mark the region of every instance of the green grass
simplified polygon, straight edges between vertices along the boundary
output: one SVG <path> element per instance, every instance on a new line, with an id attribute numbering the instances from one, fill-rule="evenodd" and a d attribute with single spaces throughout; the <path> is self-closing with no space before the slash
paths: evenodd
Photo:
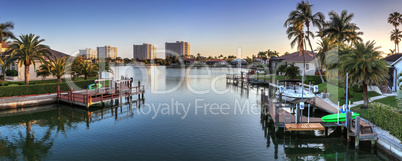
<path id="1" fill-rule="evenodd" d="M 343 97 L 345 93 L 343 88 L 336 86 L 332 84 L 326 83 L 320 83 L 322 84 L 318 84 L 319 90 L 320 93 L 324 91 L 326 89 L 330 94 L 330 98 L 329 98 L 333 103 L 337 104 L 339 100 L 339 102 L 341 106 L 345 104 L 346 102 L 346 100 L 341 98 Z M 354 102 L 363 100 L 363 93 L 358 93 L 351 90 L 350 89 L 350 93 L 353 97 L 354 98 L 347 100 Z M 372 91 L 369 91 L 368 94 L 369 97 L 373 97 L 381 95 L 377 93 Z"/>
<path id="2" fill-rule="evenodd" d="M 389 106 L 396 108 L 400 110 L 402 110 L 402 106 L 399 106 L 398 103 L 398 99 L 397 101 L 396 96 L 390 96 L 388 97 L 387 97 L 380 99 L 372 101 L 373 102 L 377 102 L 382 103 Z M 364 105 L 359 105 L 352 108 L 353 111 L 355 109 L 356 111 L 361 110 L 368 110 L 366 109 L 359 109 Z"/>
<path id="3" fill-rule="evenodd" d="M 398 102 L 396 98 L 396 96 L 389 96 L 384 98 L 372 101 L 373 102 L 377 102 L 385 104 L 398 109 L 401 110 L 402 110 L 402 107 L 398 106 Z M 368 109 L 362 109 L 360 108 L 364 105 L 362 104 L 351 108 L 351 110 L 358 113 L 364 118 L 369 118 Z"/>

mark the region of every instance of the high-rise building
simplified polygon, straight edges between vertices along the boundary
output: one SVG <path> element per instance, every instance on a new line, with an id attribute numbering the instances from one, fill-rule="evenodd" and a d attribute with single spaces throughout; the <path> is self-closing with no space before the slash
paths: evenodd
<path id="1" fill-rule="evenodd" d="M 97 47 L 97 57 L 100 58 L 107 58 L 116 59 L 117 55 L 117 47 L 105 46 L 103 47 Z"/>
<path id="2" fill-rule="evenodd" d="M 178 57 L 189 57 L 190 55 L 190 44 L 188 42 L 180 41 L 175 41 L 177 42 L 170 43 L 166 42 L 165 45 L 165 55 L 166 57 L 170 55 L 171 56 L 177 54 Z"/>
<path id="3" fill-rule="evenodd" d="M 154 45 L 146 43 L 141 44 L 143 45 L 133 45 L 133 58 L 136 59 L 155 59 L 156 57 L 156 47 Z"/>
<path id="4" fill-rule="evenodd" d="M 97 50 L 91 49 L 92 48 L 87 48 L 85 49 L 80 49 L 79 51 L 79 55 L 85 56 L 86 59 L 96 59 L 97 57 Z"/>

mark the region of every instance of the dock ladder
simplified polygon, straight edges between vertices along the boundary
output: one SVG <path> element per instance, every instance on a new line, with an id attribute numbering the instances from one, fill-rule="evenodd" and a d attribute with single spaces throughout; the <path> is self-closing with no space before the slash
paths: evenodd
<path id="1" fill-rule="evenodd" d="M 284 114 L 284 124 L 288 124 L 292 123 L 292 115 L 290 114 Z M 286 128 L 284 128 L 284 133 L 286 130 Z"/>

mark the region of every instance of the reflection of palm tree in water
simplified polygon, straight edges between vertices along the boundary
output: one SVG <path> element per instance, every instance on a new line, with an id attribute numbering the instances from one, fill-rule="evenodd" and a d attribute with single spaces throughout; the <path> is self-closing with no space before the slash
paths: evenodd
<path id="1" fill-rule="evenodd" d="M 47 111 L 45 117 L 46 118 L 35 118 L 29 119 L 25 121 L 25 135 L 20 131 L 17 136 L 14 140 L 9 140 L 9 137 L 0 136 L 0 159 L 21 160 L 40 160 L 48 154 L 53 144 L 55 138 L 61 130 L 65 136 L 66 134 L 66 127 L 68 128 L 73 127 L 73 120 L 70 120 L 68 117 L 60 115 L 60 109 L 59 112 L 58 117 L 54 117 L 54 115 L 47 112 L 55 112 L 53 111 Z M 47 129 L 43 137 L 37 138 L 31 128 L 34 123 L 40 126 L 47 126 Z M 56 129 L 56 135 L 52 136 L 52 131 Z M 1 158 L 5 156 L 7 158 Z M 20 122 L 16 124 L 21 124 Z"/>
<path id="2" fill-rule="evenodd" d="M 31 131 L 31 121 L 27 121 L 26 124 L 26 134 L 25 139 L 21 132 L 19 134 L 20 138 L 21 139 L 17 140 L 17 145 L 22 149 L 22 153 L 24 157 L 24 159 L 31 160 L 39 160 L 44 157 L 48 153 L 50 148 L 52 147 L 54 139 L 51 138 L 51 131 L 49 128 L 46 132 L 44 136 L 40 139 L 35 139 L 35 135 Z"/>

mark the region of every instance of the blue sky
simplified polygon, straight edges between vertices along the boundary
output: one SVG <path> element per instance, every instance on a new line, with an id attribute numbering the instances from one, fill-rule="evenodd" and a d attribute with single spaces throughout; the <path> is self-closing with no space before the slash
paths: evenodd
<path id="1" fill-rule="evenodd" d="M 243 57 L 252 55 L 267 49 L 275 50 L 281 53 L 296 51 L 289 46 L 290 42 L 287 38 L 283 24 L 291 10 L 294 10 L 299 1 L 271 1 L 265 0 L 261 1 L 205 0 L 185 0 L 181 1 L 151 0 L 142 1 L 102 0 L 91 1 L 83 0 L 56 1 L 52 0 L 0 0 L 1 7 L 0 14 L 0 22 L 12 21 L 16 24 L 13 31 L 16 35 L 33 33 L 45 39 L 45 43 L 54 49 L 69 54 L 75 54 L 80 49 L 108 45 L 118 47 L 119 56 L 132 58 L 132 44 L 152 43 L 157 46 L 158 51 L 163 51 L 165 42 L 186 41 L 191 44 L 191 55 L 199 53 L 204 56 L 237 55 L 238 48 L 241 48 Z M 389 39 L 389 33 L 394 27 L 387 23 L 388 14 L 395 11 L 402 12 L 402 1 L 389 1 L 357 0 L 352 2 L 344 0 L 336 1 L 327 1 L 309 0 L 310 4 L 313 4 L 313 12 L 321 12 L 327 16 L 329 11 L 333 10 L 339 13 L 345 9 L 355 14 L 354 21 L 364 33 L 363 41 L 375 40 L 378 46 L 382 46 L 381 50 L 387 52 L 395 47 Z M 157 57 L 164 57 L 163 52 L 159 52 Z M 317 48 L 315 41 L 313 41 L 313 48 Z"/>

